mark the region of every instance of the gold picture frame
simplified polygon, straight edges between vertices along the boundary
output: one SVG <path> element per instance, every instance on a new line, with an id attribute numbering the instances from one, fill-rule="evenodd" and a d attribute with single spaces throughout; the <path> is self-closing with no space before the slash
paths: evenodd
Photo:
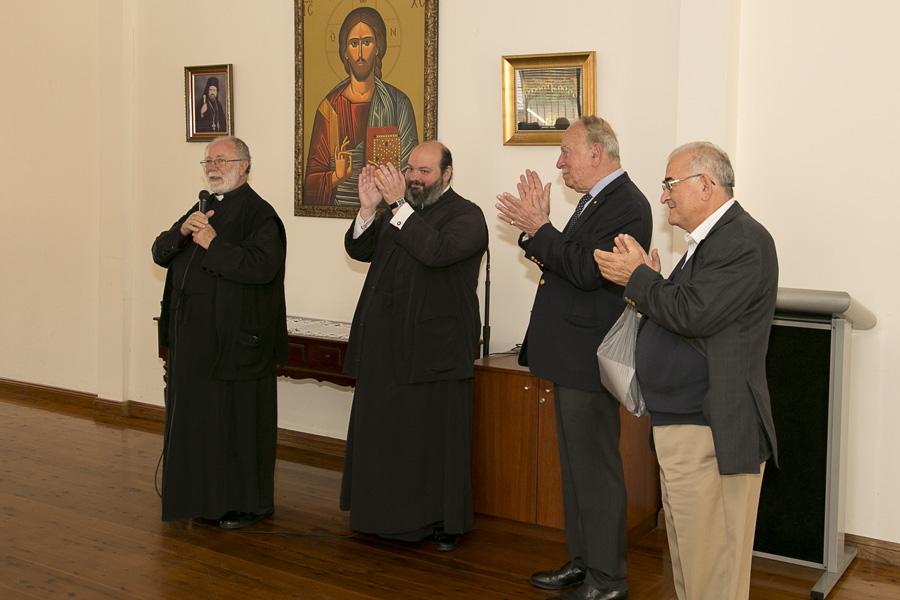
<path id="1" fill-rule="evenodd" d="M 186 142 L 208 142 L 218 137 L 234 135 L 233 88 L 234 84 L 232 64 L 184 67 L 186 118 Z"/>
<path id="2" fill-rule="evenodd" d="M 386 160 L 384 156 L 396 156 L 399 149 L 403 167 L 411 149 L 420 141 L 437 139 L 437 64 L 438 0 L 295 0 L 295 216 L 353 218 L 359 212 L 358 196 L 354 202 L 356 179 L 362 165 Z M 376 107 L 365 122 L 352 120 L 348 115 L 355 106 L 341 90 L 347 91 L 365 75 L 365 66 L 353 65 L 345 60 L 346 53 L 360 51 L 361 44 L 352 30 L 361 11 L 369 13 L 363 21 L 369 28 L 377 81 L 371 107 Z M 381 143 L 384 151 L 373 154 L 374 140 Z M 342 39 L 346 39 L 344 52 L 339 50 Z M 379 14 L 373 21 L 372 10 Z"/>
<path id="3" fill-rule="evenodd" d="M 583 116 L 596 114 L 596 63 L 595 52 L 508 56 L 502 58 L 503 145 L 557 145 L 561 143 L 563 133 L 569 124 Z"/>

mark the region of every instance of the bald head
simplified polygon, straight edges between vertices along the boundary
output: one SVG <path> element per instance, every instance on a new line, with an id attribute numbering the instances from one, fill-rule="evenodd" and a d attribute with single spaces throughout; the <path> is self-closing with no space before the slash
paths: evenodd
<path id="1" fill-rule="evenodd" d="M 423 162 L 431 164 L 442 176 L 446 174 L 447 185 L 452 177 L 452 156 L 448 148 L 439 141 L 432 140 L 423 142 L 414 148 L 410 157 L 409 164 L 412 165 L 415 159 L 417 165 Z"/>
<path id="2" fill-rule="evenodd" d="M 420 144 L 413 149 L 407 165 L 406 176 L 407 187 L 406 198 L 411 205 L 417 208 L 423 208 L 437 202 L 444 190 L 449 184 L 452 177 L 452 156 L 448 148 L 438 141 L 427 141 Z"/>

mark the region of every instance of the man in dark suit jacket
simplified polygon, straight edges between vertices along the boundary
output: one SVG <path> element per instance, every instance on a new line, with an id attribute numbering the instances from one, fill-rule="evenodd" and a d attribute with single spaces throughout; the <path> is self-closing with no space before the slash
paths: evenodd
<path id="1" fill-rule="evenodd" d="M 448 149 L 434 140 L 417 146 L 411 153 L 405 178 L 391 165 L 362 168 L 359 181 L 360 212 L 345 234 L 345 249 L 352 259 L 371 263 L 353 319 L 344 370 L 357 378 L 347 438 L 340 506 L 350 512 L 350 526 L 355 530 L 394 539 L 416 542 L 431 536 L 440 552 L 455 549 L 461 535 L 473 528 L 470 468 L 473 378 L 480 324 L 476 289 L 481 260 L 489 240 L 482 209 L 451 190 L 452 158 Z M 376 217 L 376 208 L 384 199 L 389 208 Z"/>
<path id="2" fill-rule="evenodd" d="M 678 597 L 694 600 L 735 600 L 748 598 L 752 548 L 764 462 L 778 456 L 765 370 L 765 360 L 777 291 L 778 266 L 774 242 L 768 232 L 733 199 L 734 174 L 727 154 L 712 144 L 700 142 L 679 147 L 669 157 L 661 201 L 669 206 L 669 223 L 685 230 L 688 250 L 667 280 L 661 276 L 657 250 L 650 256 L 633 240 L 621 235 L 615 253 L 594 252 L 603 277 L 626 285 L 625 296 L 647 320 L 641 330 L 636 349 L 636 371 L 651 418 L 652 436 L 659 462 L 667 530 Z"/>
<path id="3" fill-rule="evenodd" d="M 563 487 L 564 516 L 569 562 L 561 568 L 534 573 L 531 584 L 546 589 L 563 589 L 580 584 L 559 597 L 568 600 L 609 600 L 627 598 L 626 544 L 626 492 L 619 446 L 620 425 L 619 404 L 601 385 L 596 355 L 597 346 L 624 309 L 623 288 L 601 277 L 592 256 L 594 249 L 613 249 L 616 234 L 627 231 L 648 249 L 652 232 L 652 219 L 649 202 L 621 168 L 617 138 L 607 122 L 591 115 L 573 124 L 564 132 L 558 166 L 568 187 L 584 194 L 568 224 L 560 231 L 549 222 L 549 183 L 543 187 L 537 174 L 528 170 L 520 179 L 518 198 L 509 193 L 498 196 L 501 219 L 523 231 L 518 240 L 527 257 L 543 270 L 520 359 L 537 376 L 553 383 Z"/>

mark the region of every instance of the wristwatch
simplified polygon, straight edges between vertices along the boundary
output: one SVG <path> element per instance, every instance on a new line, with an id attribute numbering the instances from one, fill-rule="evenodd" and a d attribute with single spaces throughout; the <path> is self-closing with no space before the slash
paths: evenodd
<path id="1" fill-rule="evenodd" d="M 397 209 L 405 204 L 406 204 L 406 202 L 405 198 L 401 198 L 388 205 L 391 210 Z"/>

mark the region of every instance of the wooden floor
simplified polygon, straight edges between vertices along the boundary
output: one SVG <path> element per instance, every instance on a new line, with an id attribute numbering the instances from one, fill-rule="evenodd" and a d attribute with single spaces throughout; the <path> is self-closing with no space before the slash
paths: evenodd
<path id="1" fill-rule="evenodd" d="M 327 536 L 350 536 L 346 515 L 338 509 L 340 473 L 311 465 L 295 453 L 278 460 L 276 475 L 276 511 L 274 519 L 253 527 L 253 533 L 228 532 L 185 523 L 162 523 L 154 479 L 161 446 L 160 425 L 144 420 L 99 418 L 89 411 L 3 394 L 0 404 L 0 599 L 64 598 L 91 599 L 180 598 L 253 599 L 301 598 L 320 599 L 542 599 L 554 595 L 532 587 L 527 580 L 533 571 L 566 563 L 564 539 L 559 531 L 488 517 L 476 517 L 476 528 L 455 552 L 438 553 L 431 544 L 398 544 L 363 535 L 347 538 Z M 657 530 L 630 546 L 628 561 L 631 600 L 675 600 L 664 532 Z M 762 600 L 806 598 L 820 571 L 757 558 L 754 563 L 751 598 Z M 900 568 L 857 559 L 830 595 L 835 600 L 900 598 Z"/>

